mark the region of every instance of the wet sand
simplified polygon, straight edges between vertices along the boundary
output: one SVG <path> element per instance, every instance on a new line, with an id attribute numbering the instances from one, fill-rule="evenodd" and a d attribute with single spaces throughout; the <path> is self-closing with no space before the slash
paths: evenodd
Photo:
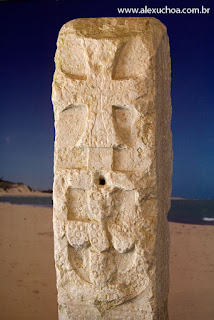
<path id="1" fill-rule="evenodd" d="M 55 285 L 56 280 L 54 267 L 53 250 L 52 209 L 38 207 L 0 203 L 0 311 L 0 320 L 57 320 L 57 295 Z M 175 223 L 170 223 L 171 246 L 170 257 L 170 281 L 169 312 L 170 320 L 214 320 L 214 256 L 213 252 L 214 242 L 214 226 L 199 226 Z"/>

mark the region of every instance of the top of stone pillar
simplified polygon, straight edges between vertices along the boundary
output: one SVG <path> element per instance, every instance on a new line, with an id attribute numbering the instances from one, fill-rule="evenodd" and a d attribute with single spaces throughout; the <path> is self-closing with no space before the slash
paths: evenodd
<path id="1" fill-rule="evenodd" d="M 70 32 L 74 32 L 80 35 L 91 38 L 98 38 L 96 39 L 105 38 L 117 38 L 123 36 L 137 35 L 137 34 L 146 32 L 150 27 L 154 28 L 157 31 L 166 30 L 165 25 L 155 18 L 145 17 L 146 18 L 136 17 L 111 17 L 113 18 L 105 17 L 100 18 L 87 18 L 75 19 L 68 22 L 63 25 L 59 33 L 69 30 Z"/>
<path id="2" fill-rule="evenodd" d="M 58 42 L 58 46 L 61 38 L 68 34 L 76 34 L 76 36 L 94 39 L 112 39 L 139 36 L 139 35 L 144 38 L 149 45 L 153 44 L 153 48 L 156 49 L 161 41 L 162 35 L 167 33 L 165 25 L 155 18 L 127 17 L 114 17 L 110 18 L 105 17 L 101 18 L 85 18 L 72 20 L 63 25 L 59 33 Z"/>

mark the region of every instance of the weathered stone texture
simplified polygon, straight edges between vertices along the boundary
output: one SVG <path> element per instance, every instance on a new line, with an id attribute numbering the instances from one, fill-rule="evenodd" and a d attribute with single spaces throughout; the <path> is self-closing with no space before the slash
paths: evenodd
<path id="1" fill-rule="evenodd" d="M 68 22 L 62 28 L 59 35 L 55 60 L 56 70 L 54 75 L 52 101 L 54 106 L 56 135 L 55 140 L 54 215 L 55 256 L 60 320 L 112 320 L 168 320 L 167 309 L 168 283 L 168 252 L 169 242 L 167 216 L 170 206 L 172 162 L 170 78 L 171 78 L 168 36 L 164 25 L 154 18 L 100 18 L 98 19 L 79 19 Z"/>

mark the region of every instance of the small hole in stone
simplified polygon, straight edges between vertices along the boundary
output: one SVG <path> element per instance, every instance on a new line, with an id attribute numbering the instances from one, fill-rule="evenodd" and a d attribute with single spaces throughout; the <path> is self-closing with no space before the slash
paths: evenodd
<path id="1" fill-rule="evenodd" d="M 104 177 L 100 177 L 99 180 L 99 184 L 101 185 L 105 185 L 106 182 Z"/>

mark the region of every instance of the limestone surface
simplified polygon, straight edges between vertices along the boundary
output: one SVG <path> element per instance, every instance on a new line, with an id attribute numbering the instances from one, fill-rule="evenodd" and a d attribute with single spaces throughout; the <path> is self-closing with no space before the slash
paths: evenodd
<path id="1" fill-rule="evenodd" d="M 166 28 L 161 22 L 153 18 L 92 18 L 72 20 L 64 25 L 59 34 L 55 59 L 56 67 L 54 76 L 52 97 L 55 119 L 54 195 L 54 215 L 53 219 L 59 312 L 59 320 L 156 320 L 167 320 L 169 234 L 167 216 L 170 206 L 172 163 L 171 120 L 171 105 L 170 90 L 171 74 L 169 44 Z"/>

